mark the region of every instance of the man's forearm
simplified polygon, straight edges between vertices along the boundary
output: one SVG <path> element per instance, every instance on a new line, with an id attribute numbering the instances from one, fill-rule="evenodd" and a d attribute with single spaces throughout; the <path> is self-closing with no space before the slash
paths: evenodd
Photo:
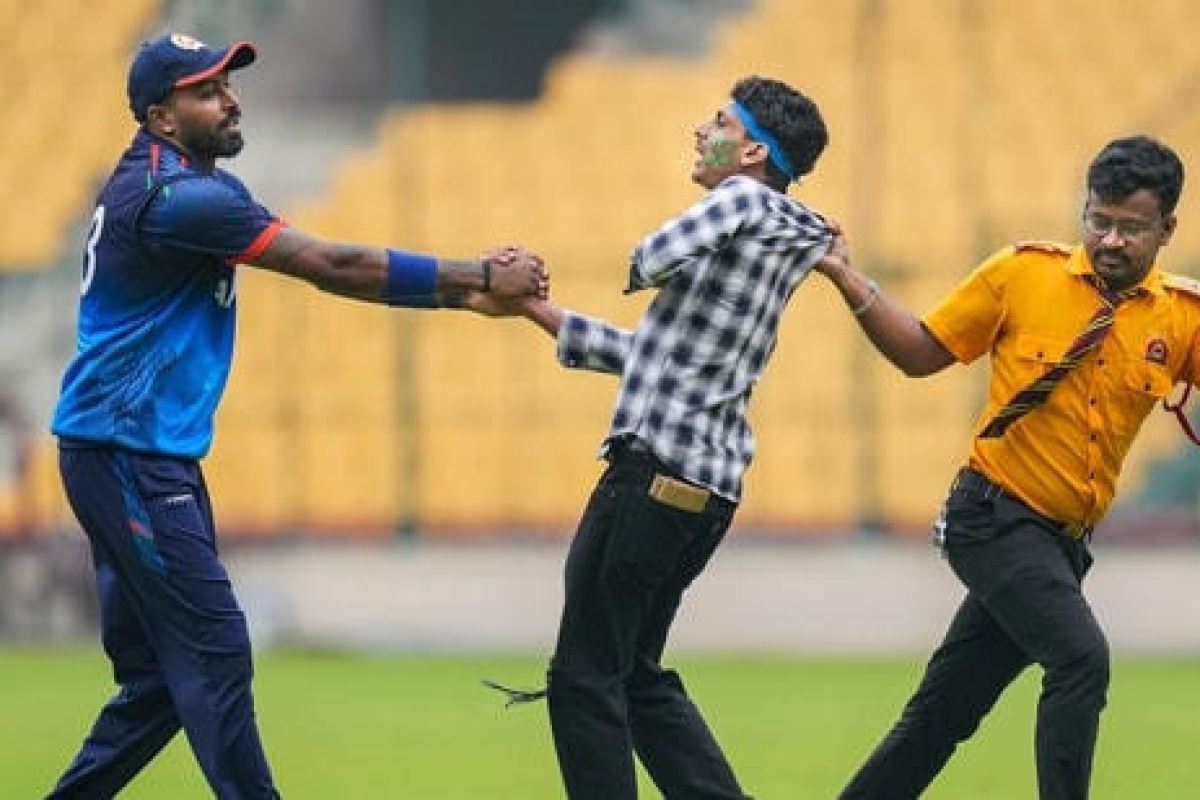
<path id="1" fill-rule="evenodd" d="M 548 334 L 552 338 L 556 338 L 562 326 L 564 318 L 564 311 L 550 302 L 543 301 L 541 302 L 529 303 L 525 311 L 525 316 Z"/>
<path id="2" fill-rule="evenodd" d="M 437 261 L 437 270 L 436 289 L 440 291 L 454 291 L 477 290 L 487 293 L 491 288 L 491 268 L 486 262 L 479 260 L 445 259 L 440 257 Z"/>
<path id="3" fill-rule="evenodd" d="M 830 282 L 837 288 L 846 304 L 855 317 L 861 319 L 879 299 L 880 291 L 877 283 L 851 267 L 844 267 L 834 270 L 830 270 L 825 273 Z"/>
<path id="4" fill-rule="evenodd" d="M 825 274 L 838 290 L 862 329 L 877 350 L 906 375 L 914 377 L 925 376 L 939 371 L 954 362 L 954 357 L 922 324 L 918 318 L 885 295 L 876 282 L 849 266 L 827 270 Z"/>
<path id="5" fill-rule="evenodd" d="M 416 307 L 463 306 L 466 292 L 478 292 L 507 297 L 546 293 L 548 278 L 539 258 L 534 254 L 514 248 L 493 251 L 476 260 L 442 258 L 399 250 L 323 241 L 292 228 L 284 228 L 255 260 L 255 265 L 310 282 L 321 290 L 364 301 Z"/>

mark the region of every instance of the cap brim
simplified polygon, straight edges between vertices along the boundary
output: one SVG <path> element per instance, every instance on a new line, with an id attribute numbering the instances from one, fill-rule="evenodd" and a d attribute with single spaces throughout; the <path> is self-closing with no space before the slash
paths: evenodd
<path id="1" fill-rule="evenodd" d="M 204 81 L 223 71 L 243 68 L 253 63 L 257 56 L 257 51 L 253 44 L 247 41 L 240 41 L 219 52 L 219 58 L 215 63 L 196 73 L 182 77 L 174 83 L 174 87 L 183 87 Z"/>

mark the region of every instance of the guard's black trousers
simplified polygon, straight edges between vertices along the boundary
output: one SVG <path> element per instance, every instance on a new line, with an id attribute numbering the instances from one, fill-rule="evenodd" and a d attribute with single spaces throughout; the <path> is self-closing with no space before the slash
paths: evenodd
<path id="1" fill-rule="evenodd" d="M 930 660 L 921 683 L 894 726 L 841 795 L 845 799 L 901 800 L 918 797 L 950 758 L 958 743 L 969 738 L 1002 692 L 1026 666 L 1036 662 L 1045 669 L 1037 716 L 1035 746 L 1039 792 L 1041 800 L 1081 800 L 1087 797 L 1100 713 L 1106 702 L 1110 665 L 1108 644 L 1081 590 L 1081 582 L 1092 561 L 1085 540 L 1066 538 L 1057 525 L 1010 496 L 963 486 L 961 478 L 951 493 L 944 512 L 945 552 L 954 571 L 969 590 L 943 641 Z"/>
<path id="2" fill-rule="evenodd" d="M 664 796 L 670 800 L 742 800 L 745 796 L 719 746 L 675 673 L 659 665 L 665 642 L 684 590 L 705 566 L 732 521 L 734 505 L 713 495 L 701 511 L 687 512 L 662 503 L 647 494 L 654 475 L 665 472 L 662 465 L 646 454 L 624 451 L 616 454 L 592 495 L 570 549 L 565 570 L 566 595 L 557 645 L 548 674 L 548 703 L 554 741 L 565 786 L 570 800 L 629 800 L 637 796 L 633 750 Z"/>

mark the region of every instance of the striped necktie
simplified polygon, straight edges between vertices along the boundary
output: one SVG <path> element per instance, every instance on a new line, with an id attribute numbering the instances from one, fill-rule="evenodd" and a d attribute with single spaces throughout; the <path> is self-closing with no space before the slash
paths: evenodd
<path id="1" fill-rule="evenodd" d="M 1018 393 L 1004 406 L 995 415 L 980 434 L 980 438 L 1000 438 L 1018 420 L 1044 403 L 1054 389 L 1087 355 L 1096 350 L 1111 330 L 1117 306 L 1141 293 L 1142 289 L 1138 287 L 1118 291 L 1110 290 L 1097 275 L 1084 275 L 1101 295 L 1102 302 L 1084 329 L 1072 343 L 1060 361 Z"/>

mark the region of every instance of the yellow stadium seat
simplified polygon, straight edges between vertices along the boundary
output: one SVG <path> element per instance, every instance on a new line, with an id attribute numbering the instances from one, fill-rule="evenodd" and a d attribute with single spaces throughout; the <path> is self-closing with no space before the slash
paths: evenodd
<path id="1" fill-rule="evenodd" d="M 816 171 L 793 194 L 845 224 L 861 264 L 914 311 L 929 308 L 984 255 L 1015 237 L 1073 236 L 1085 159 L 1106 137 L 1136 129 L 1179 90 L 1194 62 L 1193 48 L 1166 45 L 1158 31 L 1193 31 L 1200 22 L 1200 6 L 1181 0 L 1139 5 L 1099 0 L 1082 15 L 1075 6 L 1030 0 L 990 5 L 974 20 L 956 0 L 880 4 L 877 17 L 862 15 L 863 4 L 762 0 L 718 31 L 712 51 L 698 60 L 622 59 L 571 53 L 550 66 L 543 96 L 531 104 L 433 104 L 386 113 L 371 145 L 342 164 L 329 197 L 287 217 L 334 233 L 456 256 L 472 256 L 485 246 L 518 240 L 543 251 L 553 271 L 553 294 L 566 305 L 632 325 L 649 296 L 621 296 L 629 251 L 644 233 L 701 195 L 689 181 L 694 127 L 722 103 L 733 81 L 753 72 L 800 85 L 819 102 L 831 130 L 831 144 Z M 302 488 L 301 516 L 324 520 L 355 519 L 380 530 L 412 514 L 434 529 L 484 528 L 499 522 L 572 526 L 599 467 L 593 455 L 612 412 L 616 382 L 608 376 L 564 372 L 554 364 L 554 342 L 520 322 L 481 321 L 447 312 L 350 312 L 347 305 L 311 294 L 298 302 L 287 337 L 259 331 L 242 340 L 238 368 L 268 365 L 285 341 L 308 370 L 286 386 L 306 459 L 287 463 Z M 960 458 L 981 388 L 979 370 L 961 370 L 917 384 L 902 377 L 870 349 L 836 293 L 816 278 L 798 291 L 781 331 L 779 349 L 753 404 L 760 454 L 748 476 L 743 525 L 848 524 L 869 513 L 854 487 L 873 480 L 882 512 L 913 527 L 926 524 Z M 1160 124 L 1190 162 L 1200 155 L 1200 117 L 1188 106 Z M 1171 259 L 1193 256 L 1200 247 L 1200 227 L 1180 226 Z M 273 394 L 245 389 L 248 402 L 270 405 Z M 1104 53 L 1080 68 L 1079 53 Z M 225 481 L 228 492 L 250 492 L 237 481 Z M 230 505 L 263 513 L 243 497 Z M 360 460 L 369 474 L 354 480 Z"/>
<path id="2" fill-rule="evenodd" d="M 154 0 L 123 0 L 119 3 L 102 3 L 88 9 L 86 25 L 80 23 L 77 0 L 53 0 L 16 4 L 6 0 L 0 16 L 8 22 L 0 39 L 0 94 L 9 109 L 19 109 L 0 124 L 0 172 L 7 182 L 16 182 L 34 153 L 55 151 L 52 180 L 40 173 L 34 183 L 49 183 L 45 191 L 31 191 L 0 206 L 0 216 L 7 218 L 0 242 L 0 269 L 28 269 L 46 266 L 60 251 L 64 232 L 90 201 L 93 184 L 122 146 L 130 127 L 113 125 L 112 100 L 124 97 L 124 77 L 130 49 L 144 24 L 158 8 Z M 45 53 L 70 53 L 70 58 L 45 58 Z"/>

